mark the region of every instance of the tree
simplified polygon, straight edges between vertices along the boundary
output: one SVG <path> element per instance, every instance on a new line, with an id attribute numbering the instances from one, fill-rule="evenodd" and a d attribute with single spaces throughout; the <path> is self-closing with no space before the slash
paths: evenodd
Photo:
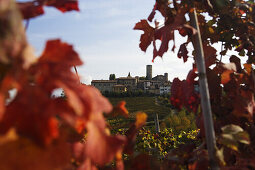
<path id="1" fill-rule="evenodd" d="M 116 78 L 115 74 L 111 74 L 110 73 L 109 80 L 115 80 Z"/>

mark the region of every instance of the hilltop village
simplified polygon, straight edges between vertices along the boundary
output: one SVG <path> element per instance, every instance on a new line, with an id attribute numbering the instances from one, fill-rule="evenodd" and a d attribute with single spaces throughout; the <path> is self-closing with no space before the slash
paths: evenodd
<path id="1" fill-rule="evenodd" d="M 127 77 L 122 77 L 116 78 L 114 77 L 110 79 L 112 80 L 92 80 L 91 85 L 95 87 L 101 91 L 103 93 L 111 92 L 120 93 L 131 91 L 131 92 L 142 91 L 145 93 L 149 93 L 157 95 L 169 94 L 171 87 L 171 83 L 168 79 L 168 73 L 164 73 L 164 75 L 158 75 L 154 77 L 152 77 L 152 65 L 147 65 L 146 68 L 146 77 L 141 77 L 137 76 L 133 77 L 129 73 Z"/>

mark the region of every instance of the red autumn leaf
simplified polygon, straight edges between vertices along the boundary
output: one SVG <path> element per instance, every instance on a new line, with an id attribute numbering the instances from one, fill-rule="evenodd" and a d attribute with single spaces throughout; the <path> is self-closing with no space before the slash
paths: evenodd
<path id="1" fill-rule="evenodd" d="M 64 42 L 60 42 L 62 41 L 58 39 L 54 40 L 47 41 L 45 49 L 41 56 L 39 60 L 39 62 L 43 63 L 45 62 L 62 65 L 69 67 L 80 65 L 82 64 L 82 62 L 79 57 L 78 53 L 74 51 L 72 45 L 70 45 Z"/>
<path id="2" fill-rule="evenodd" d="M 180 47 L 177 55 L 179 59 L 180 58 L 183 58 L 183 61 L 186 62 L 188 58 L 188 51 L 186 45 L 187 47 L 187 43 L 183 43 Z"/>
<path id="3" fill-rule="evenodd" d="M 184 15 L 187 11 L 188 10 L 184 8 L 180 8 L 177 13 L 176 15 L 173 23 L 166 24 L 162 27 L 156 30 L 155 31 L 155 40 L 160 40 L 161 42 L 160 47 L 157 51 L 156 46 L 157 45 L 154 45 L 153 60 L 158 56 L 162 57 L 164 53 L 168 51 L 168 47 L 169 41 L 174 39 L 174 30 L 178 30 L 178 29 L 182 28 L 186 21 Z"/>
<path id="4" fill-rule="evenodd" d="M 239 117 L 244 117 L 248 119 L 249 121 L 253 121 L 253 116 L 255 108 L 255 105 L 254 96 L 252 92 L 252 91 L 247 90 L 243 89 L 240 89 L 240 94 L 236 95 L 233 101 L 233 105 L 234 109 L 232 113 L 236 116 Z"/>
<path id="5" fill-rule="evenodd" d="M 24 19 L 28 19 L 36 17 L 41 15 L 45 13 L 44 12 L 43 5 L 41 5 L 35 2 L 18 2 L 17 4 L 22 14 Z"/>
<path id="6" fill-rule="evenodd" d="M 36 1 L 26 2 L 17 2 L 17 4 L 22 14 L 24 19 L 28 19 L 36 17 L 41 15 L 45 13 L 44 12 L 43 6 L 51 6 L 56 8 L 62 12 L 66 12 L 74 10 L 79 11 L 78 2 L 77 0 L 34 0 Z"/>
<path id="7" fill-rule="evenodd" d="M 170 100 L 173 105 L 178 109 L 181 109 L 182 107 L 186 107 L 187 109 L 191 111 L 196 112 L 199 103 L 199 101 L 200 103 L 198 94 L 195 90 L 195 86 L 194 88 L 195 83 L 196 73 L 195 74 L 194 70 L 191 70 L 188 75 L 186 79 L 186 80 L 181 81 L 177 78 L 174 79 L 172 84 L 171 91 L 171 96 Z"/>
<path id="8" fill-rule="evenodd" d="M 213 47 L 205 43 L 203 45 L 204 56 L 205 58 L 205 64 L 207 68 L 212 65 L 216 63 L 217 59 L 216 56 L 217 58 L 217 53 L 216 55 L 217 50 Z"/>
<path id="9" fill-rule="evenodd" d="M 210 99 L 214 101 L 215 102 L 220 102 L 222 91 L 222 87 L 220 86 L 221 80 L 219 75 L 214 71 L 208 68 L 206 71 L 208 84 L 209 91 L 210 97 Z"/>
<path id="10" fill-rule="evenodd" d="M 156 45 L 154 45 L 153 61 L 157 56 L 158 56 L 162 57 L 165 52 L 167 52 L 168 48 L 169 41 L 174 39 L 174 36 L 173 31 L 175 30 L 171 30 L 172 26 L 170 25 L 166 25 L 168 26 L 164 26 L 156 30 L 155 31 L 155 39 L 157 40 L 161 40 L 161 44 L 159 49 L 157 51 Z"/>
<path id="11" fill-rule="evenodd" d="M 168 14 L 171 13 L 171 9 L 168 5 L 168 1 L 161 0 L 157 0 L 155 4 L 154 8 L 160 12 L 162 16 L 166 18 L 169 17 Z"/>
<path id="12" fill-rule="evenodd" d="M 135 145 L 135 141 L 136 135 L 139 129 L 144 125 L 145 125 L 147 119 L 147 115 L 145 113 L 141 112 L 140 112 L 136 114 L 136 122 L 130 126 L 130 127 L 127 131 L 125 135 L 126 135 L 127 139 L 124 147 L 124 153 L 131 154 L 133 153 L 133 150 Z"/>
<path id="13" fill-rule="evenodd" d="M 78 84 L 76 75 L 70 70 L 73 65 L 79 65 L 82 63 L 79 58 L 78 54 L 73 50 L 72 46 L 62 42 L 59 40 L 52 40 L 47 42 L 46 47 L 41 57 L 39 58 L 38 62 L 31 70 L 35 77 L 35 83 L 43 87 L 44 90 L 50 92 L 56 88 L 63 88 L 67 97 L 67 101 L 64 105 L 60 105 L 61 112 L 60 116 L 66 121 L 80 132 L 86 127 L 86 123 L 89 121 L 92 114 L 102 114 L 103 112 L 108 113 L 113 109 L 109 101 L 104 97 L 101 94 L 96 88 L 84 85 Z M 66 104 L 71 108 L 67 108 Z"/>
<path id="14" fill-rule="evenodd" d="M 64 84 L 69 84 L 69 86 L 76 86 L 78 82 L 77 81 L 76 75 L 69 70 L 75 65 L 81 65 L 82 63 L 77 53 L 73 50 L 72 46 L 59 40 L 52 40 L 47 42 L 45 49 L 43 53 L 36 64 L 30 69 L 35 78 L 35 83 L 40 85 L 42 86 L 50 92 L 54 89 L 60 87 L 56 84 L 61 84 L 61 82 Z"/>
<path id="15" fill-rule="evenodd" d="M 78 132 L 82 132 L 86 126 L 89 121 L 91 121 L 91 118 L 95 116 L 102 116 L 102 113 L 109 113 L 112 109 L 112 107 L 109 101 L 104 97 L 101 94 L 96 88 L 84 85 L 80 85 L 75 83 L 72 85 L 69 84 L 65 85 L 64 84 L 59 82 L 57 86 L 62 88 L 64 89 L 67 96 L 67 100 L 68 106 L 69 107 L 73 109 L 74 113 L 66 108 L 62 106 L 62 112 L 60 115 L 63 119 L 76 129 Z M 105 127 L 105 123 L 101 123 L 103 127 L 104 125 Z"/>
<path id="16" fill-rule="evenodd" d="M 124 101 L 119 102 L 116 106 L 115 105 L 111 113 L 112 117 L 113 116 L 121 115 L 127 118 L 128 116 L 128 111 L 125 106 L 126 104 L 126 102 Z"/>
<path id="17" fill-rule="evenodd" d="M 151 43 L 153 41 L 154 33 L 154 28 L 150 26 L 146 20 L 141 20 L 140 22 L 136 23 L 136 26 L 135 24 L 134 30 L 143 30 L 144 32 L 145 33 L 141 35 L 139 47 L 140 47 L 142 51 L 146 52 L 146 51 L 148 47 Z"/>
<path id="18" fill-rule="evenodd" d="M 99 117 L 101 116 L 96 115 L 95 119 L 94 119 L 88 123 L 87 124 L 88 135 L 87 136 L 85 146 L 85 155 L 90 158 L 92 162 L 99 165 L 103 165 L 112 161 L 115 156 L 118 152 L 122 150 L 122 145 L 124 144 L 125 140 L 124 136 L 116 135 L 118 136 L 111 136 L 105 132 L 107 131 L 106 130 L 104 125 L 104 120 Z"/>
<path id="19" fill-rule="evenodd" d="M 174 36 L 173 34 L 174 30 L 180 29 L 180 28 L 184 27 L 186 20 L 184 16 L 187 12 L 187 8 L 179 8 L 176 15 L 174 21 L 173 19 L 173 22 L 164 23 L 166 24 L 162 27 L 156 30 L 150 26 L 146 20 L 142 20 L 138 23 L 135 25 L 134 29 L 137 30 L 143 30 L 144 32 L 145 33 L 141 35 L 140 41 L 140 45 L 139 45 L 142 51 L 146 51 L 146 50 L 153 40 L 153 48 L 154 46 L 153 55 L 153 61 L 158 56 L 162 57 L 164 53 L 168 51 L 168 45 L 170 40 L 173 40 Z M 167 15 L 162 11 L 164 11 L 168 9 L 161 9 L 162 5 L 157 3 L 157 9 L 161 12 L 163 16 L 167 17 Z M 156 40 L 160 40 L 161 42 L 160 47 L 157 51 L 155 39 Z"/>
<path id="20" fill-rule="evenodd" d="M 7 143 L 0 145 L 0 170 L 12 170 L 16 169 L 23 170 L 31 170 L 62 169 L 74 169 L 70 162 L 72 157 L 70 144 L 67 143 L 62 139 L 55 141 L 54 144 L 46 147 L 42 147 L 37 145 L 32 141 L 28 139 L 20 136 L 17 140 L 11 141 Z"/>
<path id="21" fill-rule="evenodd" d="M 74 10 L 79 11 L 78 2 L 78 0 L 46 0 L 46 3 L 44 3 L 48 6 L 52 6 L 58 9 L 62 12 L 65 12 Z"/>
<path id="22" fill-rule="evenodd" d="M 43 90 L 36 86 L 31 85 L 26 87 L 19 91 L 17 96 L 12 103 L 8 105 L 2 121 L 0 125 L 1 133 L 5 133 L 7 131 L 12 127 L 15 127 L 18 133 L 29 137 L 33 139 L 37 142 L 41 144 L 50 144 L 52 140 L 58 137 L 58 123 L 55 117 L 57 110 L 53 104 L 53 102 L 50 98 L 48 94 L 43 91 Z"/>

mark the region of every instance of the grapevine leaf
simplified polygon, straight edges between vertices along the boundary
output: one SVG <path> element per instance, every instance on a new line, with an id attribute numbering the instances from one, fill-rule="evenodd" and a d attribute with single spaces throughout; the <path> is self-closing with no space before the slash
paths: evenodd
<path id="1" fill-rule="evenodd" d="M 217 55 L 216 54 L 217 50 L 213 47 L 208 45 L 205 43 L 203 44 L 203 48 L 205 59 L 205 64 L 207 68 L 212 65 L 216 63 L 217 59 L 216 58 Z"/>
<path id="2" fill-rule="evenodd" d="M 158 56 L 162 57 L 164 53 L 168 51 L 168 47 L 169 41 L 174 39 L 174 33 L 173 35 L 174 30 L 177 30 L 183 28 L 186 20 L 184 16 L 186 12 L 187 14 L 187 9 L 183 8 L 180 8 L 177 13 L 176 15 L 173 23 L 166 24 L 162 27 L 156 30 L 155 31 L 155 39 L 161 40 L 160 48 L 157 50 L 155 45 L 154 47 L 153 60 Z"/>
<path id="3" fill-rule="evenodd" d="M 78 11 L 79 11 L 78 2 L 78 0 L 46 0 L 46 5 L 48 6 L 52 6 L 56 8 L 62 12 L 73 11 L 73 10 Z"/>
<path id="4" fill-rule="evenodd" d="M 220 102 L 222 91 L 222 87 L 220 86 L 221 80 L 219 75 L 214 71 L 208 68 L 206 71 L 207 75 L 208 85 L 209 89 L 210 99 L 214 100 L 216 102 Z"/>
<path id="5" fill-rule="evenodd" d="M 8 105 L 2 121 L 0 125 L 1 132 L 4 133 L 12 127 L 16 128 L 18 134 L 22 134 L 28 136 L 33 139 L 37 142 L 41 144 L 50 144 L 52 140 L 58 137 L 58 121 L 53 117 L 56 113 L 57 108 L 54 107 L 53 102 L 45 92 L 41 89 L 35 86 L 27 85 L 29 86 L 23 88 L 18 94 L 12 103 Z M 26 100 L 28 97 L 31 101 Z M 20 108 L 18 112 L 17 108 Z M 42 107 L 44 109 L 38 109 Z"/>
<path id="6" fill-rule="evenodd" d="M 134 30 L 143 30 L 144 32 L 145 33 L 141 35 L 139 47 L 140 47 L 142 51 L 146 52 L 146 51 L 148 47 L 151 43 L 153 40 L 154 32 L 154 28 L 150 26 L 146 20 L 141 20 L 140 22 L 136 23 L 135 28 L 134 26 Z"/>
<path id="7" fill-rule="evenodd" d="M 135 147 L 135 142 L 136 134 L 141 127 L 145 124 L 147 119 L 147 115 L 145 113 L 139 112 L 138 114 L 137 112 L 136 118 L 136 122 L 130 126 L 130 127 L 127 131 L 125 135 L 126 135 L 127 139 L 126 143 L 124 147 L 124 153 L 131 154 L 133 153 L 134 145 Z"/>
<path id="8" fill-rule="evenodd" d="M 36 170 L 55 169 L 71 169 L 73 168 L 70 162 L 71 158 L 71 149 L 70 144 L 66 143 L 63 139 L 55 141 L 54 144 L 43 148 L 37 145 L 32 141 L 26 138 L 20 137 L 16 140 L 0 145 L 1 154 L 0 152 L 0 169 L 14 169 L 27 170 L 31 170 L 38 169 Z"/>
<path id="9" fill-rule="evenodd" d="M 82 63 L 82 62 L 79 57 L 78 53 L 74 51 L 72 46 L 66 43 L 62 42 L 58 39 L 54 40 L 51 40 L 46 43 L 46 47 L 39 60 L 39 62 L 43 63 L 46 62 L 56 64 L 60 64 L 69 67 L 76 65 L 81 65 Z"/>
<path id="10" fill-rule="evenodd" d="M 195 86 L 194 88 L 195 83 L 196 73 L 193 71 L 195 70 L 191 70 L 188 75 L 186 79 L 186 80 L 181 81 L 177 78 L 174 79 L 172 84 L 171 93 L 171 99 L 170 97 L 171 102 L 177 109 L 181 109 L 183 106 L 187 108 L 187 109 L 191 111 L 196 112 L 198 105 L 199 101 L 199 97 L 197 93 L 196 91 L 195 93 Z"/>
<path id="11" fill-rule="evenodd" d="M 36 17 L 41 15 L 44 14 L 44 9 L 42 8 L 46 5 L 47 6 L 51 6 L 56 8 L 62 12 L 66 12 L 76 10 L 74 11 L 79 11 L 78 2 L 77 0 L 34 0 L 36 1 L 26 2 L 17 2 L 17 4 L 22 14 L 24 19 L 28 19 Z"/>
<path id="12" fill-rule="evenodd" d="M 99 120 L 94 120 L 88 123 L 87 126 L 88 133 L 87 140 L 85 146 L 85 154 L 95 163 L 101 165 L 108 163 L 113 160 L 113 159 L 117 153 L 117 152 L 121 151 L 123 145 L 126 139 L 122 136 L 116 135 L 118 136 L 110 136 L 110 135 L 106 133 L 105 127 L 102 127 L 102 125 L 103 121 L 97 118 L 100 116 L 96 116 L 98 117 L 94 118 Z"/>
<path id="13" fill-rule="evenodd" d="M 253 93 L 249 90 L 244 89 L 240 89 L 240 94 L 236 95 L 233 101 L 233 111 L 232 113 L 238 117 L 244 117 L 251 121 L 253 120 L 253 117 L 255 105 L 254 97 Z"/>
<path id="14" fill-rule="evenodd" d="M 124 101 L 119 102 L 115 107 L 114 105 L 114 107 L 111 113 L 109 113 L 113 116 L 121 115 L 127 118 L 128 116 L 128 111 L 125 106 L 126 104 L 126 102 Z"/>
<path id="15" fill-rule="evenodd" d="M 18 2 L 17 4 L 22 14 L 24 19 L 28 19 L 36 17 L 41 15 L 45 13 L 44 12 L 43 5 L 37 4 L 34 2 Z"/>
<path id="16" fill-rule="evenodd" d="M 183 58 L 184 63 L 187 61 L 188 57 L 187 43 L 183 43 L 180 47 L 180 48 L 177 55 L 179 59 L 180 58 Z"/>

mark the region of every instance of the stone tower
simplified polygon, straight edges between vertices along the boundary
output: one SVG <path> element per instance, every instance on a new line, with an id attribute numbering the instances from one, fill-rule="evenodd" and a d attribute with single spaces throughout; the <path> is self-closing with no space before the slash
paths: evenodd
<path id="1" fill-rule="evenodd" d="M 165 82 L 166 81 L 168 81 L 168 73 L 164 73 Z"/>
<path id="2" fill-rule="evenodd" d="M 147 65 L 146 68 L 146 78 L 149 80 L 153 79 L 152 78 L 152 65 Z"/>

